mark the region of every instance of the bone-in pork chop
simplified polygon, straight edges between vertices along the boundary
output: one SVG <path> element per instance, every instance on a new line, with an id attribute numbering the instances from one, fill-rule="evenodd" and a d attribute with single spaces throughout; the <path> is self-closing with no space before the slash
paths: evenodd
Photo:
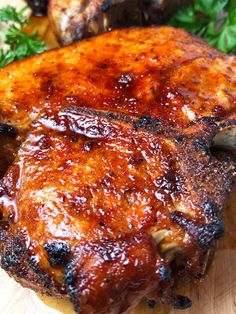
<path id="1" fill-rule="evenodd" d="M 227 155 L 216 156 L 210 149 L 219 132 L 231 133 L 236 124 L 236 59 L 225 55 L 211 48 L 205 43 L 181 30 L 167 27 L 154 27 L 117 30 L 58 50 L 50 51 L 29 59 L 13 63 L 0 71 L 0 132 L 3 143 L 0 156 L 6 171 L 1 180 L 0 189 L 0 244 L 1 266 L 22 285 L 56 297 L 69 296 L 77 312 L 86 314 L 127 313 L 145 296 L 151 300 L 150 305 L 156 300 L 169 303 L 176 307 L 186 307 L 191 304 L 187 298 L 175 296 L 175 288 L 182 279 L 199 277 L 203 274 L 212 248 L 224 230 L 222 214 L 235 172 L 234 164 Z"/>

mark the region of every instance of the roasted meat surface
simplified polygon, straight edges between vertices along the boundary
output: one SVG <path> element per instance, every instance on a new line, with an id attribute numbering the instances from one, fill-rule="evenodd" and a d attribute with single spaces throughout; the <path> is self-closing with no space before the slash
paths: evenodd
<path id="1" fill-rule="evenodd" d="M 88 1 L 80 0 L 49 0 L 48 14 L 51 26 L 59 42 L 63 45 L 67 45 L 75 41 L 102 33 L 118 27 L 149 25 L 153 25 L 160 24 L 167 20 L 181 5 L 189 3 L 189 0 L 86 0 Z"/>
<path id="2" fill-rule="evenodd" d="M 175 289 L 181 280 L 200 277 L 204 272 L 211 252 L 224 229 L 222 218 L 223 208 L 232 184 L 235 168 L 234 164 L 227 155 L 217 159 L 210 149 L 217 137 L 217 145 L 225 142 L 219 134 L 227 134 L 234 130 L 236 123 L 236 59 L 211 48 L 204 42 L 183 31 L 168 27 L 152 27 L 117 30 L 58 50 L 53 50 L 25 60 L 13 63 L 0 71 L 0 134 L 6 144 L 1 147 L 1 157 L 8 156 L 8 166 L 0 184 L 0 245 L 1 267 L 24 286 L 55 297 L 69 296 L 77 312 L 87 314 L 128 313 L 145 296 L 150 300 L 149 305 L 157 300 L 171 304 L 176 307 L 185 307 L 190 305 L 189 299 L 176 296 Z"/>
<path id="3" fill-rule="evenodd" d="M 86 1 L 80 0 L 75 1 L 73 0 L 66 1 L 60 0 L 51 0 L 49 3 L 48 14 L 51 26 L 59 42 L 63 45 L 67 45 L 75 41 L 102 33 L 112 28 L 132 26 L 133 25 L 142 25 L 143 17 L 140 0 L 107 0 L 109 1 L 99 0 Z"/>
<path id="4" fill-rule="evenodd" d="M 43 16 L 47 14 L 48 2 L 48 0 L 26 0 L 26 1 L 32 10 L 33 15 L 38 16 Z"/>

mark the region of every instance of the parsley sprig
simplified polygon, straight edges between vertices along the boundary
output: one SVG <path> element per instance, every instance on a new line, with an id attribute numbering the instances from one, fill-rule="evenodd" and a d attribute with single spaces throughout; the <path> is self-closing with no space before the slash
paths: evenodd
<path id="1" fill-rule="evenodd" d="M 18 11 L 12 6 L 6 6 L 0 10 L 0 21 L 8 23 L 8 28 L 4 31 L 0 31 L 2 34 L 4 39 L 4 43 L 10 47 L 5 51 L 0 48 L 0 69 L 15 60 L 18 60 L 31 55 L 42 52 L 46 49 L 44 42 L 40 39 L 39 34 L 36 30 L 31 34 L 24 32 L 23 28 L 29 25 L 29 20 L 25 15 L 26 7 Z"/>
<path id="2" fill-rule="evenodd" d="M 191 5 L 182 8 L 178 10 L 176 14 L 171 21 L 171 25 L 184 28 L 189 31 L 204 38 L 211 45 L 221 50 L 226 53 L 236 53 L 236 0 L 194 0 Z"/>

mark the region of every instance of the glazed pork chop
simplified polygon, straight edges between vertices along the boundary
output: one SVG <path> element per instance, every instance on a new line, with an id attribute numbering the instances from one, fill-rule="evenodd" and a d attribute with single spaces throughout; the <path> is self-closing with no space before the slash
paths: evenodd
<path id="1" fill-rule="evenodd" d="M 223 210 L 235 173 L 235 165 L 227 155 L 217 159 L 210 151 L 215 139 L 223 143 L 217 134 L 231 133 L 236 125 L 235 103 L 236 99 L 236 60 L 211 48 L 207 44 L 183 31 L 168 27 L 117 30 L 58 50 L 50 51 L 29 59 L 14 63 L 1 70 L 0 102 L 1 135 L 8 145 L 2 146 L 1 156 L 9 155 L 10 165 L 2 178 L 0 188 L 0 251 L 2 268 L 24 286 L 46 294 L 58 297 L 69 296 L 77 313 L 128 313 L 145 296 L 153 302 L 157 300 L 179 307 L 188 307 L 191 302 L 186 298 L 176 296 L 175 289 L 182 280 L 197 278 L 204 273 L 210 253 L 224 230 L 222 218 Z"/>

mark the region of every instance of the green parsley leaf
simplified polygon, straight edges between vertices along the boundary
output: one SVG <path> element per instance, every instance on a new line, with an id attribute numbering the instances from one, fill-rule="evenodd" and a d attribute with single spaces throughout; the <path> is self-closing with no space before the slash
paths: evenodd
<path id="1" fill-rule="evenodd" d="M 25 11 L 27 10 L 27 6 L 22 9 L 19 11 L 15 10 L 17 9 L 11 6 L 7 6 L 5 7 L 0 9 L 0 21 L 7 22 L 7 23 L 12 22 L 16 23 L 17 24 L 22 27 L 23 27 L 29 24 L 28 23 L 27 19 L 24 15 Z"/>
<path id="2" fill-rule="evenodd" d="M 195 0 L 191 5 L 184 7 L 179 10 L 171 21 L 170 24 L 177 27 L 181 27 L 207 40 L 209 44 L 221 50 L 226 53 L 236 53 L 236 0 Z"/>
<path id="3" fill-rule="evenodd" d="M 42 52 L 45 50 L 45 46 L 43 42 L 39 39 L 39 35 L 37 32 L 31 33 L 33 34 L 28 34 L 19 29 L 13 25 L 11 25 L 6 34 L 6 38 L 5 43 L 9 45 L 14 52 L 15 50 L 16 59 L 20 59 L 37 53 Z"/>
<path id="4" fill-rule="evenodd" d="M 29 23 L 28 19 L 26 18 L 24 14 L 27 7 L 22 9 L 23 10 L 17 11 L 14 7 L 8 6 L 7 7 L 0 9 L 0 21 L 8 23 L 8 29 L 0 32 L 4 35 L 4 43 L 10 47 L 5 53 L 1 48 L 0 53 L 0 68 L 5 66 L 15 60 L 18 60 L 34 54 L 42 52 L 46 50 L 45 43 L 41 40 L 40 40 L 38 32 L 33 32 L 31 35 L 23 31 L 23 27 L 27 26 Z"/>
<path id="5" fill-rule="evenodd" d="M 0 50 L 0 68 L 4 67 L 5 66 L 13 61 L 14 61 L 15 57 L 15 55 L 13 51 L 10 51 L 10 50 L 4 53 L 4 52 L 1 48 Z"/>

